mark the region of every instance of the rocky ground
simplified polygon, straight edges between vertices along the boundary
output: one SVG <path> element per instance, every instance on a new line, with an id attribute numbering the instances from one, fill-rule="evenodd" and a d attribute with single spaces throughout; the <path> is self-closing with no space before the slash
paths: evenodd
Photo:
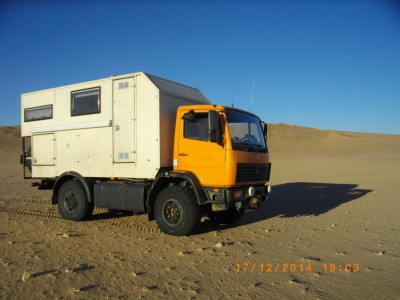
<path id="1" fill-rule="evenodd" d="M 400 247 L 399 222 L 400 136 L 352 133 L 321 130 L 279 124 L 270 126 L 269 142 L 272 164 L 272 195 L 260 210 L 247 211 L 241 221 L 234 226 L 215 226 L 205 219 L 201 233 L 187 237 L 174 237 L 160 233 L 154 221 L 148 223 L 147 216 L 96 209 L 92 220 L 81 222 L 64 221 L 60 218 L 56 207 L 51 205 L 51 192 L 32 187 L 33 180 L 23 180 L 19 157 L 21 144 L 17 128 L 3 127 L 0 131 L 0 282 L 0 299 L 133 299 L 137 298 L 158 299 L 368 299 L 395 299 L 400 297 Z"/>

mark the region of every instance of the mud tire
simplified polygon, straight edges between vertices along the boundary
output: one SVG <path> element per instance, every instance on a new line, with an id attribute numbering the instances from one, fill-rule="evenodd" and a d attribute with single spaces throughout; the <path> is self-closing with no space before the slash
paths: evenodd
<path id="1" fill-rule="evenodd" d="M 200 206 L 197 204 L 196 199 L 192 191 L 189 187 L 174 186 L 170 186 L 161 191 L 156 198 L 154 210 L 154 217 L 161 231 L 168 234 L 178 236 L 183 236 L 192 234 L 196 232 L 200 226 L 201 210 Z"/>
<path id="2" fill-rule="evenodd" d="M 92 215 L 94 207 L 93 203 L 89 203 L 86 192 L 81 182 L 77 179 L 73 179 L 67 181 L 63 183 L 58 192 L 57 197 L 58 208 L 61 215 L 64 219 L 79 221 L 87 219 Z"/>

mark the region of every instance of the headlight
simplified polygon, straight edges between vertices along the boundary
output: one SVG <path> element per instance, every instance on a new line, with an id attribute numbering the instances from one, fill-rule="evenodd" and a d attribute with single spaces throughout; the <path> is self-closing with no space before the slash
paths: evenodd
<path id="1" fill-rule="evenodd" d="M 255 188 L 253 187 L 249 187 L 248 192 L 248 193 L 250 197 L 254 196 L 255 192 Z"/>

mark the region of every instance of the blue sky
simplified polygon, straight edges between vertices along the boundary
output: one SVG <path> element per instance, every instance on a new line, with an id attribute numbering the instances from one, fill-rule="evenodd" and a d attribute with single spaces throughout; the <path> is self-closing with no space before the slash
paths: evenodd
<path id="1" fill-rule="evenodd" d="M 234 99 L 235 107 L 249 110 L 253 83 L 254 87 L 251 110 L 268 123 L 283 123 L 337 130 L 400 134 L 400 3 L 394 0 L 338 1 L 157 1 L 15 1 L 2 0 L 0 6 L 0 125 L 20 124 L 20 94 L 32 91 L 134 72 L 142 71 L 199 88 L 215 104 L 231 105 Z"/>

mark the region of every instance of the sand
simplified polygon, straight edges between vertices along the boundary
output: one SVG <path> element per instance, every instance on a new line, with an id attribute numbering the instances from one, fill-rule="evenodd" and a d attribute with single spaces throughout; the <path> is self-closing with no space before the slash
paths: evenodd
<path id="1" fill-rule="evenodd" d="M 148 223 L 146 215 L 136 215 L 96 209 L 93 220 L 82 222 L 72 222 L 60 219 L 56 206 L 50 205 L 51 191 L 41 190 L 31 186 L 34 181 L 23 179 L 19 158 L 21 144 L 17 128 L 1 128 L 0 133 L 0 273 L 0 299 L 134 299 L 138 298 L 161 299 L 400 299 L 400 223 L 399 219 L 400 203 L 400 136 L 320 130 L 282 124 L 271 124 L 269 128 L 269 149 L 273 165 L 271 177 L 272 191 L 270 199 L 258 210 L 248 211 L 236 226 L 216 226 L 205 220 L 200 234 L 187 237 L 174 237 L 159 233 L 154 221 Z"/>

